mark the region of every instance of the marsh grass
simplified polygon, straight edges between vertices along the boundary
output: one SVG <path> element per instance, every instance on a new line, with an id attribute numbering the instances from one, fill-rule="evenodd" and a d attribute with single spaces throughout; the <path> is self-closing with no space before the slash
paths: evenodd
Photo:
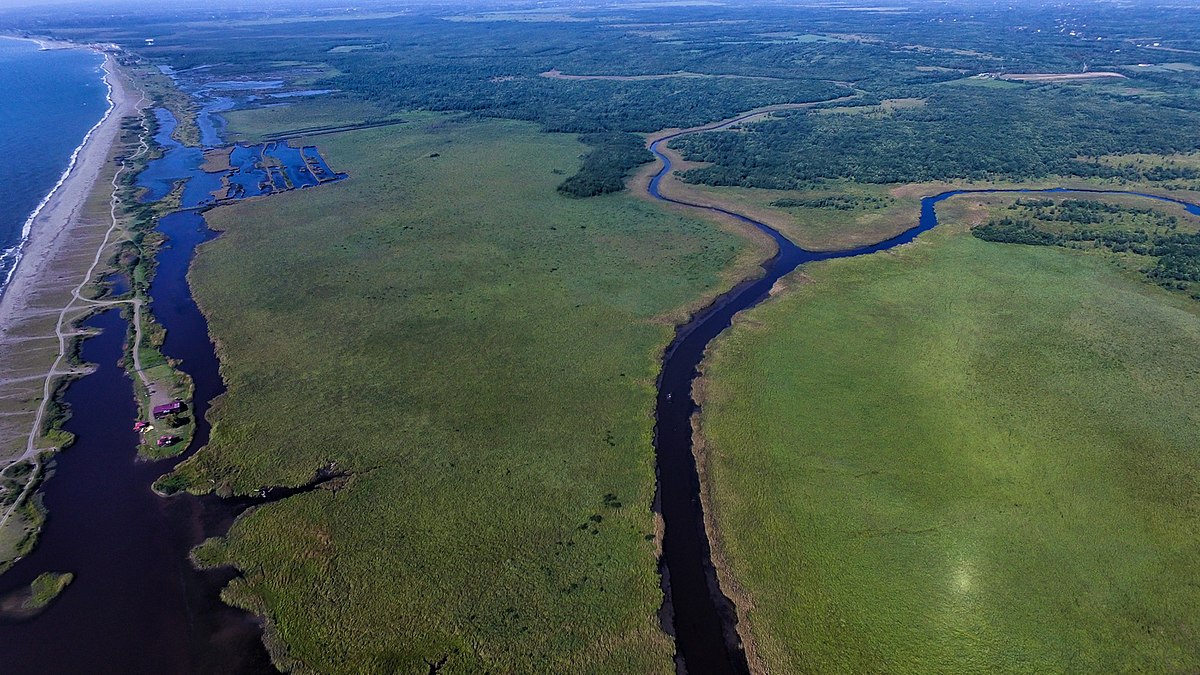
<path id="1" fill-rule="evenodd" d="M 445 672 L 670 672 L 672 648 L 655 618 L 661 599 L 654 548 L 652 414 L 657 363 L 683 308 L 714 292 L 746 246 L 710 224 L 680 217 L 624 194 L 572 200 L 555 191 L 564 174 L 574 173 L 584 148 L 573 136 L 538 133 L 533 125 L 417 113 L 410 124 L 320 137 L 321 152 L 348 181 L 219 208 L 207 216 L 225 234 L 200 250 L 191 277 L 219 350 L 228 392 L 215 406 L 212 445 L 181 466 L 173 486 L 246 493 L 266 485 L 303 483 L 330 463 L 351 476 L 341 490 L 319 490 L 256 510 L 235 525 L 226 542 L 209 543 L 198 555 L 206 565 L 233 563 L 246 575 L 225 590 L 227 600 L 268 615 L 269 641 L 279 663 L 299 662 L 319 672 L 415 672 L 449 654 Z"/>
<path id="2" fill-rule="evenodd" d="M 64 573 L 44 572 L 37 577 L 30 583 L 31 597 L 25 602 L 25 607 L 31 609 L 41 609 L 46 607 L 63 592 L 74 579 L 74 574 L 69 572 Z"/>
<path id="3" fill-rule="evenodd" d="M 1200 369 L 1200 320 L 1194 303 L 1142 283 L 1111 260 L 1081 252 L 981 242 L 965 235 L 952 223 L 895 252 L 810 266 L 808 283 L 751 311 L 716 346 L 705 372 L 703 417 L 720 540 L 733 574 L 752 599 L 748 626 L 767 663 L 778 672 L 976 672 L 1192 670 L 1200 664 L 1197 577 L 1200 554 L 1196 496 L 1200 423 L 1193 404 L 1200 390 L 1192 373 Z"/>
<path id="4" fill-rule="evenodd" d="M 346 98 L 335 94 L 294 99 L 285 106 L 274 108 L 262 108 L 231 111 L 223 114 L 229 121 L 231 141 L 258 141 L 268 136 L 297 129 L 355 124 L 388 118 L 388 113 L 367 101 Z"/>

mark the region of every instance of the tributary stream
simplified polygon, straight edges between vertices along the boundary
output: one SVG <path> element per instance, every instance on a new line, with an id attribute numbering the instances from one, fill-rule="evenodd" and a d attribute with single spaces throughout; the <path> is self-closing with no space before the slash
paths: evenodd
<path id="1" fill-rule="evenodd" d="M 747 662 L 736 628 L 738 614 L 718 585 L 705 526 L 700 483 L 693 448 L 692 416 L 698 410 L 691 391 L 708 343 L 730 326 L 734 315 L 763 301 L 777 281 L 807 262 L 874 254 L 909 242 L 937 225 L 936 204 L 956 195 L 1000 193 L 1069 193 L 1134 195 L 1182 205 L 1191 213 L 1200 215 L 1200 207 L 1178 200 L 1136 192 L 1056 188 L 1040 190 L 1008 189 L 951 190 L 922 200 L 919 220 L 916 226 L 880 243 L 840 251 L 820 252 L 801 249 L 770 226 L 733 211 L 671 198 L 660 194 L 660 184 L 673 168 L 669 157 L 661 151 L 661 145 L 686 134 L 727 128 L 755 115 L 747 115 L 717 126 L 684 131 L 658 140 L 649 147 L 663 166 L 648 184 L 648 193 L 657 200 L 722 214 L 757 228 L 775 240 L 778 253 L 762 264 L 763 276 L 737 285 L 678 328 L 674 339 L 665 352 L 658 386 L 655 435 L 659 506 L 665 525 L 661 570 L 665 578 L 679 670 L 694 675 L 749 672 Z"/>

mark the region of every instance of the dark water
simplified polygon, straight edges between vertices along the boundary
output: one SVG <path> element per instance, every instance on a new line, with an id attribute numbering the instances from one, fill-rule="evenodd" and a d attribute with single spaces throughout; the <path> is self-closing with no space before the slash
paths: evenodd
<path id="1" fill-rule="evenodd" d="M 128 276 L 122 273 L 112 273 L 105 276 L 102 281 L 110 286 L 110 290 L 109 294 L 112 296 L 121 296 L 130 292 L 131 286 Z"/>
<path id="2" fill-rule="evenodd" d="M 214 202 L 210 192 L 220 185 L 221 175 L 201 171 L 202 154 L 169 138 L 175 119 L 157 110 L 160 127 L 157 137 L 166 152 L 138 178 L 149 200 L 160 198 L 184 179 L 183 210 L 162 217 L 158 228 L 168 239 L 157 255 L 158 267 L 150 289 L 155 315 L 168 332 L 162 351 L 181 363 L 196 385 L 192 411 L 198 421 L 194 441 L 183 457 L 151 463 L 138 461 L 132 424 L 137 414 L 131 382 L 117 366 L 128 325 L 113 310 L 88 321 L 104 332 L 84 343 L 83 358 L 101 365 L 98 371 L 70 385 L 65 399 L 73 414 L 65 427 L 77 436 L 77 443 L 56 458 L 57 470 L 45 484 L 44 499 L 50 515 L 36 550 L 0 578 L 0 596 L 24 586 L 44 571 L 74 571 L 76 579 L 47 611 L 27 621 L 0 624 L 0 673 L 275 673 L 261 640 L 261 629 L 254 617 L 221 603 L 218 592 L 234 575 L 233 570 L 196 571 L 188 560 L 189 551 L 206 538 L 224 534 L 243 510 L 312 489 L 330 475 L 317 476 L 312 485 L 294 489 L 275 489 L 260 497 L 228 499 L 182 495 L 164 499 L 151 492 L 152 482 L 208 442 L 210 430 L 206 417 L 210 402 L 224 391 L 206 321 L 193 300 L 186 276 L 197 245 L 214 237 L 200 211 Z M 283 161 L 297 188 L 337 179 L 314 148 L 293 149 L 281 142 L 247 149 L 250 159 L 268 154 Z M 267 173 L 249 160 L 239 169 L 263 182 Z M 318 180 L 311 166 L 329 174 Z M 247 194 L 264 194 L 256 187 Z"/>
<path id="3" fill-rule="evenodd" d="M 136 460 L 137 437 L 131 426 L 137 415 L 131 382 L 117 365 L 127 327 L 115 310 L 88 321 L 104 331 L 84 344 L 83 359 L 99 364 L 99 371 L 70 385 L 65 399 L 73 414 L 65 427 L 77 436 L 77 443 L 58 457 L 56 470 L 43 491 L 50 516 L 36 550 L 0 578 L 0 594 L 25 585 L 43 571 L 74 571 L 77 579 L 46 612 L 24 623 L 0 625 L 4 655 L 0 673 L 275 673 L 262 644 L 260 627 L 252 616 L 221 603 L 218 592 L 234 575 L 232 570 L 196 572 L 187 559 L 189 551 L 207 537 L 223 534 L 241 512 L 256 500 L 222 500 L 213 496 L 160 498 L 150 490 L 151 483 L 208 441 L 210 428 L 205 417 L 210 401 L 224 390 L 205 320 L 191 296 L 185 275 L 196 246 L 214 236 L 199 213 L 190 209 L 161 218 L 159 229 L 170 238 L 158 255 L 159 266 L 150 290 L 156 315 L 168 331 L 163 353 L 179 359 L 196 384 L 193 412 L 198 420 L 192 451 L 179 458 L 151 463 Z"/>
<path id="4" fill-rule="evenodd" d="M 0 578 L 0 594 L 26 585 L 42 571 L 75 571 L 75 581 L 44 613 L 26 622 L 0 625 L 1 673 L 168 673 L 273 672 L 260 641 L 260 629 L 251 616 L 220 603 L 218 592 L 233 575 L 232 571 L 196 572 L 187 560 L 188 551 L 208 535 L 226 531 L 236 513 L 213 498 L 160 498 L 150 490 L 151 482 L 176 462 L 140 463 L 136 457 L 137 436 L 130 426 L 136 415 L 131 382 L 118 365 L 127 326 L 117 311 L 109 311 L 86 322 L 104 332 L 84 342 L 83 359 L 99 364 L 99 371 L 70 385 L 65 398 L 73 413 L 66 428 L 77 435 L 77 443 L 58 457 L 52 477 L 45 483 L 44 501 L 51 514 L 37 548 Z"/>
<path id="5" fill-rule="evenodd" d="M 191 297 L 185 276 L 196 245 L 215 236 L 197 211 L 182 211 L 163 218 L 159 229 L 172 240 L 158 255 L 159 268 L 151 289 L 156 315 L 169 331 L 163 352 L 181 360 L 196 386 L 193 410 L 198 422 L 192 449 L 182 457 L 150 463 L 136 459 L 137 436 L 131 425 L 137 414 L 131 381 L 117 365 L 128 325 L 113 309 L 86 322 L 103 332 L 83 343 L 83 359 L 100 365 L 98 372 L 71 384 L 64 399 L 73 413 L 66 426 L 79 440 L 57 458 L 53 475 L 45 484 L 44 501 L 51 515 L 36 549 L 0 578 L 0 596 L 23 587 L 44 571 L 75 571 L 75 580 L 45 612 L 25 622 L 0 623 L 1 673 L 116 673 L 276 673 L 261 640 L 261 627 L 253 616 L 220 602 L 219 591 L 236 575 L 232 569 L 197 571 L 187 559 L 191 549 L 209 537 L 225 534 L 236 518 L 247 509 L 313 489 L 332 475 L 320 475 L 311 485 L 289 489 L 275 489 L 262 496 L 227 499 L 181 495 L 163 499 L 149 489 L 153 481 L 208 442 L 210 427 L 205 417 L 211 400 L 224 391 L 205 321 Z"/>
<path id="6" fill-rule="evenodd" d="M 41 51 L 33 42 L 0 38 L 0 156 L 20 160 L 0 162 L 0 291 L 13 265 L 28 217 L 56 184 L 68 166 L 71 156 L 86 134 L 103 116 L 108 106 L 99 55 L 89 50 L 75 49 Z"/>
<path id="7" fill-rule="evenodd" d="M 658 386 L 655 435 L 660 506 L 665 526 L 661 565 L 668 584 L 668 600 L 680 671 L 695 674 L 748 672 L 746 658 L 736 630 L 737 616 L 729 599 L 721 592 L 712 563 L 700 496 L 700 484 L 693 452 L 691 418 L 697 407 L 692 397 L 692 386 L 708 343 L 731 325 L 733 315 L 764 300 L 776 281 L 807 262 L 872 254 L 909 242 L 937 225 L 936 203 L 961 194 L 1036 193 L 1130 194 L 1182 205 L 1192 214 L 1200 215 L 1200 207 L 1178 200 L 1136 192 L 1055 188 L 1043 190 L 953 190 L 922 199 L 919 224 L 894 237 L 875 244 L 842 251 L 814 252 L 798 247 L 768 225 L 724 209 L 693 204 L 661 196 L 658 185 L 673 167 L 658 148 L 675 136 L 656 141 L 650 149 L 664 164 L 647 189 L 657 199 L 725 214 L 760 229 L 775 241 L 779 252 L 762 265 L 764 276 L 738 285 L 680 327 L 665 353 Z"/>

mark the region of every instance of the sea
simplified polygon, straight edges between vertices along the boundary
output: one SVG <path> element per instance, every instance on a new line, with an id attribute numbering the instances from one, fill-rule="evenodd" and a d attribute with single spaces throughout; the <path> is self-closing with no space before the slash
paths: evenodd
<path id="1" fill-rule="evenodd" d="M 107 87 L 103 80 L 102 56 L 88 49 L 42 49 L 34 42 L 0 37 L 0 294 L 8 281 L 19 257 L 31 217 L 63 177 L 71 164 L 75 153 L 88 133 L 104 116 L 108 108 Z"/>

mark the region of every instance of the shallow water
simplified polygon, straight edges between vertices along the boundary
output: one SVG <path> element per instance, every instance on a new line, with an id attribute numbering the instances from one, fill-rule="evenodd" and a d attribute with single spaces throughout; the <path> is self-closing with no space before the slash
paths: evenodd
<path id="1" fill-rule="evenodd" d="M 198 208 L 210 206 L 228 197 L 236 199 L 313 186 L 322 183 L 346 177 L 331 171 L 315 147 L 296 148 L 283 141 L 274 141 L 263 144 L 236 144 L 228 151 L 232 172 L 206 172 L 199 169 L 204 160 L 204 152 L 199 148 L 184 146 L 171 137 L 177 125 L 177 120 L 169 111 L 159 108 L 154 111 L 159 127 L 154 140 L 164 151 L 163 156 L 151 163 L 137 177 L 137 186 L 145 188 L 144 201 L 156 201 L 170 194 L 180 181 L 185 181 L 180 201 L 184 208 Z M 226 195 L 223 179 L 227 179 L 235 189 Z M 276 160 L 281 167 L 263 165 L 265 159 Z M 319 167 L 324 173 L 315 175 L 309 164 Z"/>

